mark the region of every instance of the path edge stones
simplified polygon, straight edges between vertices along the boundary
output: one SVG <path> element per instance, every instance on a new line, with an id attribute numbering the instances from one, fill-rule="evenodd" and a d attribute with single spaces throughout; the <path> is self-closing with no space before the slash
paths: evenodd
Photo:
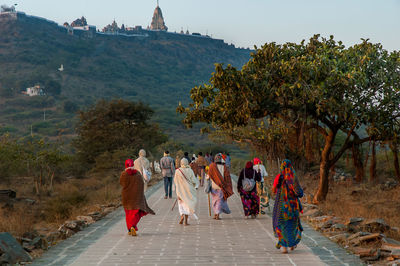
<path id="1" fill-rule="evenodd" d="M 41 256 L 33 261 L 32 265 L 70 265 L 83 253 L 88 249 L 90 245 L 94 243 L 107 233 L 121 218 L 123 215 L 123 207 L 121 206 L 98 221 L 92 224 L 65 240 L 52 247 Z M 153 195 L 162 185 L 163 181 L 161 181 L 150 187 L 148 189 L 145 193 L 147 199 Z"/>

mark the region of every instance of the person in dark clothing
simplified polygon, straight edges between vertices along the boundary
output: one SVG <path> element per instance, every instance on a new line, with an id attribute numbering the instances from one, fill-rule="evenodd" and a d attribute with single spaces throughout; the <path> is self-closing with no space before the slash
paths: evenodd
<path id="1" fill-rule="evenodd" d="M 187 159 L 189 164 L 191 163 L 191 158 L 190 160 L 188 152 L 184 152 L 184 157 L 183 158 Z"/>
<path id="2" fill-rule="evenodd" d="M 259 209 L 260 199 L 257 193 L 256 182 L 261 182 L 261 176 L 258 172 L 253 169 L 253 163 L 249 161 L 246 163 L 246 167 L 240 172 L 239 178 L 237 184 L 237 189 L 240 195 L 242 202 L 244 213 L 246 217 L 250 216 L 255 219 L 259 213 Z"/>

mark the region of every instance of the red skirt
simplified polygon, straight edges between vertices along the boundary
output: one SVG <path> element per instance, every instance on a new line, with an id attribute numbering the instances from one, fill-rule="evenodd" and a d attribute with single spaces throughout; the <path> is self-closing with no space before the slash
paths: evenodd
<path id="1" fill-rule="evenodd" d="M 136 231 L 138 230 L 137 225 L 141 218 L 142 217 L 146 215 L 148 213 L 138 209 L 134 210 L 127 210 L 125 209 L 126 218 L 126 222 L 128 231 L 129 231 L 131 227 L 134 227 Z"/>

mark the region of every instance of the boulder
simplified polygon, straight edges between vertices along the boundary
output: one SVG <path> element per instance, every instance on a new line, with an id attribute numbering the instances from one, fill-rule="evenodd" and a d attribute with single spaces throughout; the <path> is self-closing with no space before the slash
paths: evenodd
<path id="1" fill-rule="evenodd" d="M 0 233 L 0 253 L 2 253 L 2 256 L 0 258 L 0 265 L 7 264 L 14 264 L 22 262 L 31 262 L 32 260 L 31 256 L 30 256 L 16 240 L 12 235 L 6 232 L 4 233 Z"/>

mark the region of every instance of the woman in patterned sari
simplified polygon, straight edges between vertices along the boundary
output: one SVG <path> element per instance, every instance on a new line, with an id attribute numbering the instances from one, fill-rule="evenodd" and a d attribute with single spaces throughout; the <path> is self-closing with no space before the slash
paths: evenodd
<path id="1" fill-rule="evenodd" d="M 260 199 L 257 194 L 257 190 L 256 183 L 261 181 L 261 175 L 257 171 L 253 169 L 253 163 L 249 161 L 246 163 L 246 167 L 240 173 L 237 184 L 237 189 L 240 195 L 243 207 L 244 213 L 247 219 L 250 215 L 252 219 L 256 218 L 259 213 L 259 209 Z"/>
<path id="2" fill-rule="evenodd" d="M 290 160 L 285 159 L 281 165 L 281 172 L 275 178 L 272 190 L 276 195 L 273 213 L 273 228 L 275 236 L 278 238 L 278 242 L 275 246 L 279 249 L 283 247 L 282 253 L 288 253 L 287 248 L 294 250 L 301 239 L 301 233 L 303 230 L 298 213 L 302 212 L 302 207 L 299 198 L 303 196 L 303 192 Z"/>

